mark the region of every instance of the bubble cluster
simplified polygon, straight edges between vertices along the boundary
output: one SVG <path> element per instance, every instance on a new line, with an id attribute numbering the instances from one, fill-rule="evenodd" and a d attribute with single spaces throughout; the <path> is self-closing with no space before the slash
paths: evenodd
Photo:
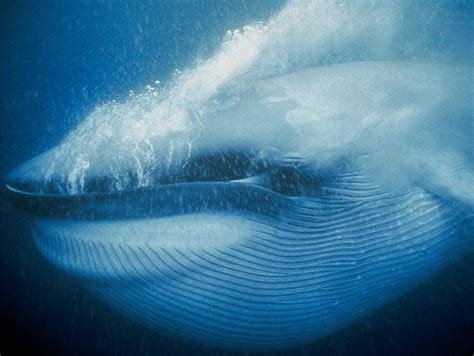
<path id="1" fill-rule="evenodd" d="M 400 39 L 402 29 L 415 26 L 408 20 L 417 9 L 420 18 L 424 16 L 423 8 L 402 2 L 361 2 L 302 0 L 291 1 L 277 14 L 266 23 L 262 22 L 227 31 L 220 46 L 212 57 L 184 70 L 175 70 L 170 81 L 164 84 L 157 80 L 141 90 L 130 91 L 124 100 L 99 105 L 48 154 L 51 158 L 43 171 L 43 181 L 45 186 L 57 183 L 59 191 L 66 193 L 80 193 L 85 191 L 88 178 L 107 175 L 107 189 L 114 190 L 132 189 L 156 184 L 160 175 L 183 166 L 192 154 L 196 140 L 204 129 L 201 118 L 206 115 L 213 97 L 229 88 L 243 86 L 262 78 L 293 72 L 304 68 L 344 62 L 387 59 L 400 59 L 421 58 L 434 59 L 433 55 L 420 39 L 427 34 Z"/>

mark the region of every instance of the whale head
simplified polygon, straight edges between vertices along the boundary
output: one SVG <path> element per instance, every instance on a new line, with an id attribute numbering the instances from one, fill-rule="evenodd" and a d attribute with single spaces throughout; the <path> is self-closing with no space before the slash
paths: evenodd
<path id="1" fill-rule="evenodd" d="M 130 103 L 100 109 L 56 147 L 16 168 L 7 178 L 5 188 L 12 203 L 31 216 L 32 234 L 41 253 L 54 265 L 77 278 L 79 282 L 122 313 L 165 332 L 225 347 L 251 349 L 283 348 L 316 339 L 351 322 L 394 299 L 462 254 L 462 228 L 472 213 L 472 156 L 466 135 L 472 119 L 467 68 L 408 63 L 368 62 L 321 67 L 225 90 L 210 99 L 205 106 L 163 121 L 149 119 L 168 111 L 161 107 L 142 112 L 124 125 L 117 117 L 136 112 Z M 437 124 L 448 113 L 452 121 L 451 130 Z M 433 143 L 444 150 L 433 151 Z"/>

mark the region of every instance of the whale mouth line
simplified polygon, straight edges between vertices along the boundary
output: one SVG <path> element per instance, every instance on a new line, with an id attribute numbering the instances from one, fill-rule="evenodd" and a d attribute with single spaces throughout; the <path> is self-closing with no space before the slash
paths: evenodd
<path id="1" fill-rule="evenodd" d="M 238 181 L 236 182 L 205 182 L 175 183 L 164 186 L 143 188 L 130 191 L 72 195 L 34 194 L 13 189 L 7 184 L 3 187 L 9 199 L 13 206 L 33 216 L 55 218 L 65 218 L 73 220 L 104 220 L 150 218 L 206 212 L 229 212 L 238 210 L 256 213 L 261 215 L 276 216 L 280 210 L 289 204 L 288 197 L 260 185 Z"/>
<path id="2" fill-rule="evenodd" d="M 323 178 L 317 175 L 305 165 L 293 159 L 282 162 L 259 160 L 253 160 L 248 156 L 240 154 L 227 154 L 201 156 L 189 162 L 184 168 L 172 175 L 163 175 L 157 185 L 124 190 L 97 189 L 106 186 L 107 177 L 98 177 L 92 180 L 85 192 L 70 194 L 57 193 L 53 191 L 33 191 L 35 181 L 23 190 L 21 179 L 16 185 L 11 179 L 3 184 L 2 190 L 14 207 L 34 216 L 86 220 L 121 219 L 165 216 L 204 212 L 219 212 L 235 210 L 243 210 L 274 217 L 290 197 L 313 196 L 318 194 L 323 184 Z"/>
<path id="3" fill-rule="evenodd" d="M 264 157 L 250 149 L 226 149 L 212 152 L 198 152 L 184 161 L 164 167 L 162 162 L 144 172 L 140 172 L 135 167 L 131 167 L 123 173 L 116 175 L 105 172 L 87 173 L 82 176 L 80 189 L 72 189 L 70 180 L 78 180 L 66 174 L 48 175 L 42 167 L 38 167 L 34 159 L 27 162 L 8 174 L 3 185 L 10 192 L 28 196 L 45 196 L 49 197 L 68 196 L 108 195 L 118 193 L 127 193 L 132 191 L 155 188 L 180 183 L 207 182 L 236 182 L 255 183 L 262 186 L 262 176 L 267 178 L 266 186 L 270 189 L 289 196 L 306 195 L 308 190 L 314 190 L 311 182 L 316 176 L 300 158 L 294 157 L 287 157 L 280 159 Z"/>

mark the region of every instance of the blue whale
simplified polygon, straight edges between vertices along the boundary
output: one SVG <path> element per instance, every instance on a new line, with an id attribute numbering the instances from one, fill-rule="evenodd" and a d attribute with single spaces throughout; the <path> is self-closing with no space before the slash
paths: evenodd
<path id="1" fill-rule="evenodd" d="M 34 239 L 41 253 L 54 265 L 72 275 L 83 285 L 119 311 L 160 331 L 227 348 L 253 350 L 281 349 L 308 342 L 339 329 L 400 296 L 466 252 L 472 238 L 472 209 L 474 201 L 472 159 L 472 69 L 422 63 L 360 62 L 321 67 L 223 89 L 211 99 L 199 119 L 199 134 L 192 139 L 192 148 L 182 160 L 154 169 L 144 185 L 132 159 L 124 159 L 110 169 L 119 146 L 73 149 L 68 142 L 25 163 L 8 175 L 4 189 L 13 205 L 29 214 Z M 79 162 L 75 153 L 87 154 L 87 164 L 79 177 L 69 162 Z"/>

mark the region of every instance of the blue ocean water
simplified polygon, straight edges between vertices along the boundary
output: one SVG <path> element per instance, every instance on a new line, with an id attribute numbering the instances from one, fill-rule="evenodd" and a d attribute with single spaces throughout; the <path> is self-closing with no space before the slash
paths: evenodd
<path id="1" fill-rule="evenodd" d="M 90 112 L 100 103 L 125 98 L 131 90 L 140 90 L 150 83 L 171 81 L 176 68 L 182 70 L 194 65 L 196 58 L 212 58 L 226 31 L 267 20 L 285 6 L 283 1 L 246 1 L 216 2 L 212 1 L 142 2 L 138 3 L 123 1 L 101 2 L 90 1 L 78 2 L 28 1 L 1 4 L 0 113 L 0 175 L 4 175 L 18 164 L 55 145 Z M 225 351 L 164 335 L 123 317 L 101 303 L 62 273 L 52 268 L 36 250 L 24 217 L 2 202 L 1 209 L 1 320 L 6 331 L 0 344 L 0 353 L 15 354 L 32 344 L 35 353 L 54 354 L 221 354 Z M 474 256 L 470 254 L 397 301 L 350 326 L 320 340 L 287 352 L 295 354 L 365 354 L 471 354 L 473 350 L 474 320 L 474 279 L 472 271 Z M 431 53 L 444 53 L 443 62 L 472 66 L 474 53 L 472 44 L 474 3 L 470 1 L 419 4 L 425 11 L 420 14 L 416 5 L 405 14 L 406 27 L 397 36 L 411 38 L 411 31 L 421 34 L 409 46 L 392 50 L 401 59 L 430 58 Z M 345 54 L 360 59 L 360 53 Z"/>

